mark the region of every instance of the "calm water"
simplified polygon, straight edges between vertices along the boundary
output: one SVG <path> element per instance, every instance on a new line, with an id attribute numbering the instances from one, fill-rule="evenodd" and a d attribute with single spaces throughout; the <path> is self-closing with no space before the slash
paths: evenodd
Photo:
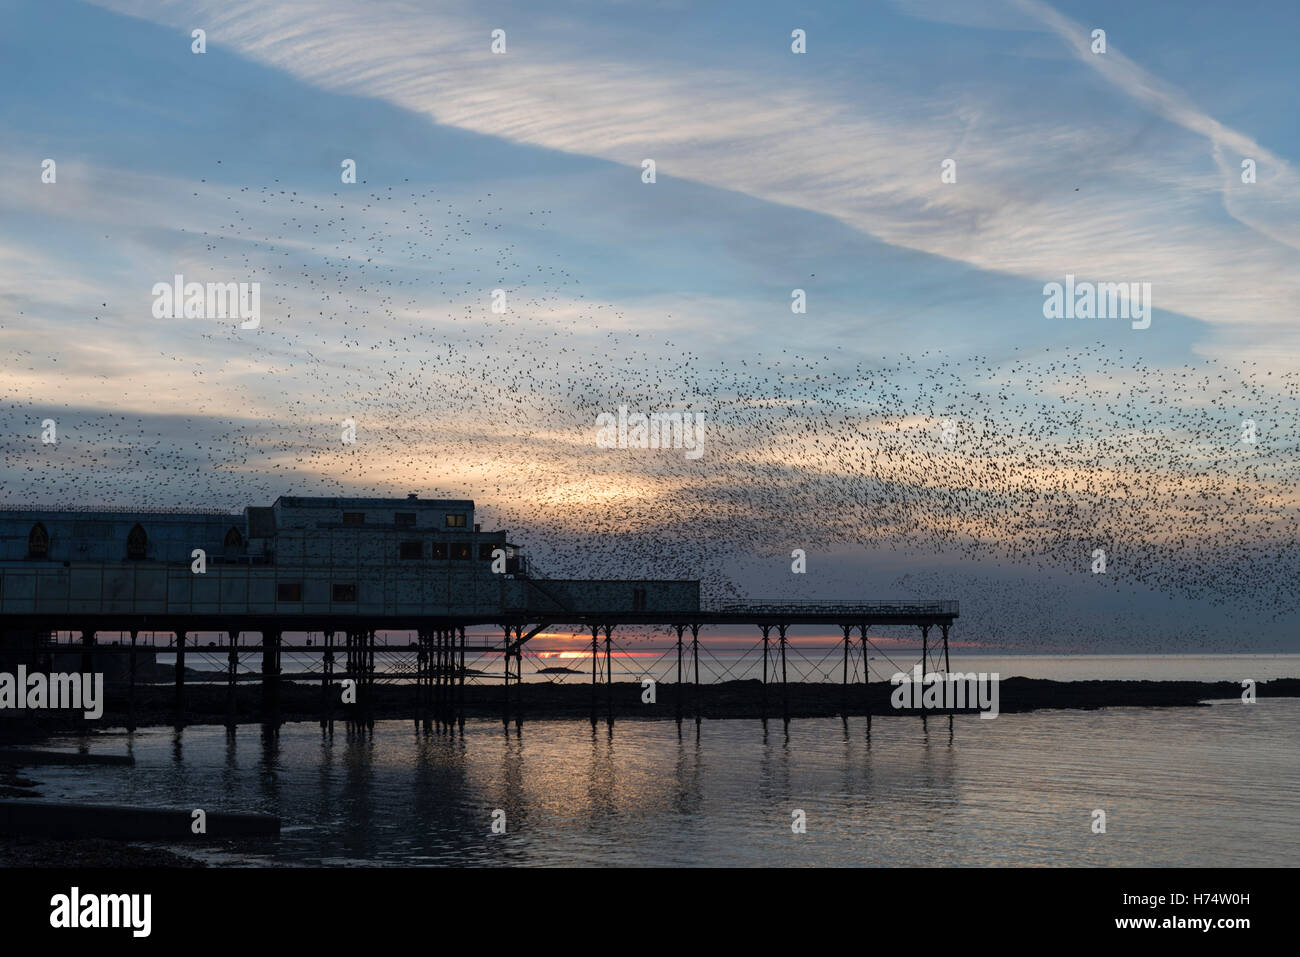
<path id="1" fill-rule="evenodd" d="M 877 717 L 868 736 L 866 718 L 798 720 L 791 723 L 751 721 L 619 722 L 612 729 L 579 721 L 527 721 L 519 734 L 493 721 L 470 722 L 463 737 L 418 736 L 407 721 L 380 722 L 371 735 L 351 735 L 339 724 L 330 738 L 315 724 L 286 725 L 274 736 L 247 725 L 231 736 L 217 726 L 103 734 L 64 746 L 135 755 L 135 768 L 31 768 L 47 799 L 273 812 L 285 822 L 279 843 L 225 848 L 209 856 L 222 861 L 323 864 L 736 865 L 1295 865 L 1300 862 L 1300 699 L 1264 699 L 1250 707 L 1233 700 L 1201 708 L 1006 713 L 995 720 L 931 718 Z M 1089 833 L 1093 808 L 1107 810 L 1108 834 Z M 509 834 L 489 835 L 494 808 L 506 811 Z M 791 811 L 806 811 L 807 834 L 791 833 Z"/>

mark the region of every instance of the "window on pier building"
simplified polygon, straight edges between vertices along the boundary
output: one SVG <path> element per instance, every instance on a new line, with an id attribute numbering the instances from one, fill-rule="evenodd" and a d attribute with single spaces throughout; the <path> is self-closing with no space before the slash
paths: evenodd
<path id="1" fill-rule="evenodd" d="M 48 558 L 49 536 L 43 523 L 37 522 L 30 530 L 28 538 L 28 558 Z"/>
<path id="2" fill-rule="evenodd" d="M 243 547 L 244 543 L 242 534 L 233 525 L 227 532 L 224 539 L 224 547 L 232 549 L 238 549 Z"/>
<path id="3" fill-rule="evenodd" d="M 418 541 L 408 541 L 400 543 L 399 552 L 400 559 L 405 560 L 417 560 L 422 558 L 422 543 Z"/>
<path id="4" fill-rule="evenodd" d="M 277 600 L 281 602 L 298 602 L 302 600 L 302 587 L 301 583 L 279 583 L 277 586 Z"/>
<path id="5" fill-rule="evenodd" d="M 467 517 L 465 513 L 448 513 L 445 519 L 447 527 L 460 528 L 466 527 Z"/>
<path id="6" fill-rule="evenodd" d="M 141 560 L 146 557 L 147 547 L 147 534 L 138 522 L 130 531 L 127 538 L 127 559 L 132 560 Z"/>
<path id="7" fill-rule="evenodd" d="M 645 587 L 633 587 L 633 594 L 632 610 L 637 611 L 646 610 L 647 599 Z"/>
<path id="8" fill-rule="evenodd" d="M 446 560 L 449 556 L 449 545 L 445 542 L 434 542 L 432 546 L 432 557 L 437 560 Z"/>
<path id="9" fill-rule="evenodd" d="M 342 520 L 343 524 L 356 524 L 360 525 L 365 523 L 365 513 L 361 512 L 342 512 Z"/>
<path id="10" fill-rule="evenodd" d="M 451 558 L 459 560 L 463 560 L 471 558 L 472 551 L 470 542 L 454 542 L 451 546 Z"/>
<path id="11" fill-rule="evenodd" d="M 399 527 L 414 527 L 416 524 L 416 513 L 404 512 L 399 512 L 394 515 L 395 521 L 395 525 Z"/>
<path id="12" fill-rule="evenodd" d="M 332 589 L 332 600 L 335 602 L 355 602 L 357 599 L 357 586 L 354 584 L 333 584 Z"/>

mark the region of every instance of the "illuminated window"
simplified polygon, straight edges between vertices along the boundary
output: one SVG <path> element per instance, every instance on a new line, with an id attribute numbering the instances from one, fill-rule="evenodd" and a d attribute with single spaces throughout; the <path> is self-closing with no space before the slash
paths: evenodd
<path id="1" fill-rule="evenodd" d="M 453 542 L 451 548 L 451 555 L 453 559 L 463 560 L 471 558 L 472 549 L 470 542 Z"/>
<path id="2" fill-rule="evenodd" d="M 446 527 L 465 528 L 467 519 L 465 513 L 448 513 L 446 516 Z"/>
<path id="3" fill-rule="evenodd" d="M 433 559 L 443 560 L 447 559 L 449 554 L 447 542 L 433 542 Z"/>

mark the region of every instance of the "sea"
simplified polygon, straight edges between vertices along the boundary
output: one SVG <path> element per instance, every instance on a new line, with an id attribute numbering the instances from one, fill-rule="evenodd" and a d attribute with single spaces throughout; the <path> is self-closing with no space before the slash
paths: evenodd
<path id="1" fill-rule="evenodd" d="M 497 720 L 469 720 L 461 733 L 426 733 L 404 720 L 378 721 L 370 730 L 294 722 L 273 730 L 254 725 L 147 728 L 57 739 L 49 747 L 135 757 L 134 766 L 32 767 L 42 799 L 276 814 L 283 820 L 280 839 L 173 848 L 216 865 L 729 866 L 1294 866 L 1300 863 L 1300 699 L 1260 698 L 1252 704 L 1235 697 L 1199 707 L 1037 711 L 981 719 L 977 715 L 773 720 L 526 720 L 517 728 Z M 1300 655 L 1090 656 L 1000 656 L 959 654 L 952 668 L 1078 681 L 1093 678 L 1240 680 L 1300 676 Z"/>

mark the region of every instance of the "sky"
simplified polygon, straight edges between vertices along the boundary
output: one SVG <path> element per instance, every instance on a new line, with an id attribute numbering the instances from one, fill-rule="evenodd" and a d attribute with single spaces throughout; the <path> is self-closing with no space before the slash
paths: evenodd
<path id="1" fill-rule="evenodd" d="M 289 493 L 473 497 L 485 528 L 506 527 L 549 575 L 702 578 L 708 598 L 958 598 L 962 641 L 1051 651 L 1296 651 L 1300 238 L 1294 46 L 1300 10 L 1290 4 L 1042 2 L 696 3 L 0 2 L 0 506 L 238 508 Z M 704 453 L 599 447 L 595 418 L 625 406 L 634 412 L 698 412 L 706 423 Z M 187 281 L 261 283 L 259 326 L 222 318 L 156 318 L 153 287 L 182 273 Z M 1044 315 L 1045 284 L 1078 281 L 1150 284 L 1150 324 Z M 57 422 L 58 442 L 41 442 L 45 419 Z M 355 422 L 356 442 L 340 442 L 342 421 Z"/>

